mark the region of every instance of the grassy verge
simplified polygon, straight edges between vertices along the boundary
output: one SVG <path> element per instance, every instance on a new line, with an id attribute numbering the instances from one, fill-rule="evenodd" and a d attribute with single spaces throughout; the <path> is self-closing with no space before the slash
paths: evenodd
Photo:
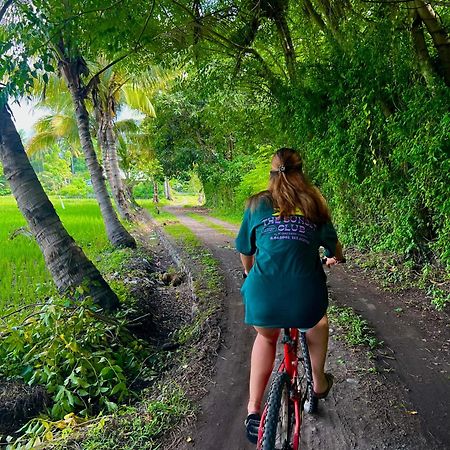
<path id="1" fill-rule="evenodd" d="M 337 334 L 338 338 L 343 340 L 352 347 L 363 348 L 368 348 L 372 351 L 381 345 L 381 344 L 374 335 L 373 330 L 369 327 L 368 322 L 359 315 L 350 307 L 341 307 L 334 305 L 329 307 L 327 312 L 331 325 L 337 329 L 339 333 Z"/>
<path id="2" fill-rule="evenodd" d="M 194 282 L 194 293 L 199 301 L 200 307 L 197 312 L 192 323 L 179 330 L 177 334 L 177 341 L 183 344 L 199 336 L 203 323 L 216 312 L 218 308 L 218 304 L 211 300 L 217 297 L 222 281 L 218 271 L 218 262 L 214 259 L 212 255 L 202 244 L 195 234 L 187 227 L 179 223 L 173 223 L 168 225 L 163 229 L 174 239 L 178 246 L 183 248 L 190 261 L 197 265 L 197 271 L 196 278 Z"/>
<path id="3" fill-rule="evenodd" d="M 87 450 L 105 450 L 116 449 L 133 450 L 150 449 L 155 450 L 163 448 L 158 440 L 160 436 L 172 429 L 174 424 L 178 423 L 192 414 L 193 408 L 192 404 L 178 384 L 174 383 L 157 386 L 160 393 L 156 396 L 150 395 L 151 398 L 144 399 L 134 406 L 122 407 L 116 414 L 99 418 L 89 426 L 88 430 L 82 442 L 82 449 Z M 73 448 L 71 444 L 77 445 L 75 441 L 70 439 L 58 448 Z"/>
<path id="4" fill-rule="evenodd" d="M 230 211 L 223 210 L 217 209 L 219 210 L 213 209 L 209 214 L 210 216 L 230 223 L 234 225 L 240 225 L 242 221 L 243 215 L 243 211 L 242 213 L 234 211 L 230 212 Z"/>
<path id="5" fill-rule="evenodd" d="M 79 424 L 78 429 L 83 437 L 76 439 L 77 445 L 85 449 L 101 449 L 120 448 L 125 450 L 138 449 L 165 449 L 170 447 L 165 440 L 170 433 L 174 435 L 170 445 L 182 434 L 187 423 L 193 420 L 196 408 L 192 400 L 196 389 L 203 390 L 204 382 L 202 372 L 205 365 L 204 345 L 214 345 L 214 337 L 210 335 L 210 321 L 219 308 L 218 298 L 222 281 L 218 271 L 218 264 L 209 251 L 204 248 L 198 238 L 186 227 L 179 223 L 173 215 L 165 214 L 155 214 L 157 222 L 165 223 L 164 229 L 182 250 L 195 268 L 194 292 L 197 298 L 196 312 L 191 322 L 177 330 L 173 336 L 173 340 L 179 347 L 176 351 L 163 352 L 161 358 L 166 358 L 175 371 L 167 374 L 154 386 L 144 391 L 140 394 L 136 404 L 131 406 L 120 406 L 115 413 L 95 418 L 88 425 Z M 53 448 L 72 448 L 70 438 L 62 441 Z M 144 205 L 153 210 L 154 205 Z M 215 352 L 207 350 L 212 357 Z"/>
<path id="6" fill-rule="evenodd" d="M 234 238 L 236 237 L 236 232 L 232 231 L 225 227 L 215 223 L 204 216 L 200 214 L 194 213 L 187 213 L 186 215 L 191 218 L 195 220 L 208 226 L 208 227 L 213 229 L 217 231 L 221 234 Z"/>
<path id="7" fill-rule="evenodd" d="M 412 288 L 422 290 L 428 297 L 432 306 L 439 311 L 443 311 L 450 303 L 450 272 L 443 267 L 438 267 L 428 264 L 421 266 L 416 265 L 412 260 L 406 260 L 394 254 L 382 253 L 376 253 L 374 252 L 362 254 L 352 249 L 347 251 L 350 257 L 349 261 L 353 260 L 355 264 L 379 282 L 384 289 L 396 291 L 400 291 Z"/>
<path id="8" fill-rule="evenodd" d="M 166 222 L 173 222 L 178 223 L 179 221 L 176 216 L 164 210 L 163 207 L 170 203 L 166 201 L 161 201 L 160 203 L 156 204 L 150 200 L 139 200 L 139 204 L 149 212 L 152 217 L 157 223 L 162 224 Z"/>

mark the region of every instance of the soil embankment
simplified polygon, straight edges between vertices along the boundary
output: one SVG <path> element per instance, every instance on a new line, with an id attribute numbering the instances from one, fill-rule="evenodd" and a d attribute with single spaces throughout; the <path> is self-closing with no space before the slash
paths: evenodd
<path id="1" fill-rule="evenodd" d="M 329 276 L 331 296 L 335 304 L 351 306 L 370 322 L 380 340 L 384 341 L 384 346 L 375 363 L 363 352 L 350 349 L 343 344 L 332 329 L 327 369 L 335 375 L 336 381 L 328 399 L 322 402 L 318 416 L 306 417 L 303 433 L 304 448 L 325 449 L 391 449 L 426 450 L 450 448 L 448 425 L 449 384 L 448 379 L 448 347 L 450 340 L 448 322 L 446 327 L 441 315 L 420 309 L 419 298 L 411 304 L 379 289 L 359 274 L 343 267 L 336 267 Z M 239 258 L 233 247 L 233 239 L 185 215 L 186 209 L 170 208 L 170 212 L 176 214 L 182 223 L 196 233 L 219 261 L 224 277 L 224 315 L 222 322 L 222 346 L 217 360 L 216 373 L 207 389 L 209 394 L 204 397 L 195 430 L 186 431 L 187 443 L 180 449 L 215 450 L 249 450 L 255 448 L 246 441 L 243 424 L 246 412 L 249 359 L 254 332 L 243 324 L 243 308 L 239 290 L 242 282 Z M 215 219 L 207 218 L 231 230 L 237 228 Z M 402 313 L 398 312 L 399 303 L 403 304 Z"/>

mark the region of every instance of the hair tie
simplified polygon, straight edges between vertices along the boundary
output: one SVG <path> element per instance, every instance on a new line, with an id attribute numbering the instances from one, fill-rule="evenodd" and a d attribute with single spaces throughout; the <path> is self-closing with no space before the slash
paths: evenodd
<path id="1" fill-rule="evenodd" d="M 294 166 L 289 166 L 281 165 L 275 170 L 271 170 L 270 172 L 270 176 L 273 177 L 282 173 L 286 173 L 285 174 L 297 171 L 301 173 L 302 171 L 302 166 L 300 162 L 299 164 L 298 164 Z"/>

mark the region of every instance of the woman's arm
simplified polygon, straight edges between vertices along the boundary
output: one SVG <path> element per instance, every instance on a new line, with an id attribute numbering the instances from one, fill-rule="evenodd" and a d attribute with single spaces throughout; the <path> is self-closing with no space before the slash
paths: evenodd
<path id="1" fill-rule="evenodd" d="M 240 253 L 240 256 L 242 264 L 244 268 L 244 273 L 247 275 L 251 269 L 254 263 L 254 255 L 250 256 Z"/>
<path id="2" fill-rule="evenodd" d="M 330 258 L 327 257 L 325 263 L 326 266 L 329 267 L 341 262 L 345 262 L 345 258 L 343 254 L 343 248 L 339 240 L 336 244 L 335 256 Z"/>

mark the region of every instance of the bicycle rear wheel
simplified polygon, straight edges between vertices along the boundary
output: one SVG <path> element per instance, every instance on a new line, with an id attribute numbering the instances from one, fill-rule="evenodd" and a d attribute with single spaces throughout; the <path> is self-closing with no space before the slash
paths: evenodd
<path id="1" fill-rule="evenodd" d="M 291 450 L 291 437 L 294 419 L 294 411 L 292 403 L 290 399 L 290 383 L 288 375 L 284 372 L 280 372 L 273 379 L 266 404 L 267 408 L 264 422 L 262 425 L 263 428 L 262 439 L 258 449 L 263 450 Z"/>

